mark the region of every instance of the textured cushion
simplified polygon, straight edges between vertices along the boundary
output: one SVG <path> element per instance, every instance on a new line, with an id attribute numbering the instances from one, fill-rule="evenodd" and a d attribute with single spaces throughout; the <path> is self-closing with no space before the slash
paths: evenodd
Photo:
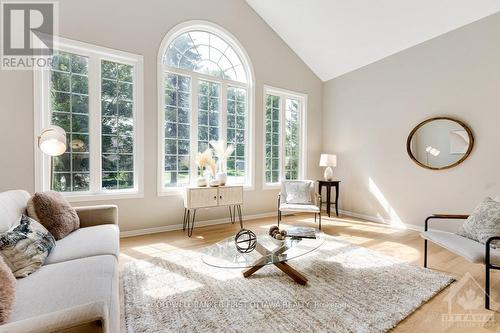
<path id="1" fill-rule="evenodd" d="M 485 245 L 473 240 L 458 235 L 450 232 L 432 230 L 434 231 L 428 231 L 421 233 L 422 238 L 426 239 L 456 254 L 461 256 L 474 263 L 485 263 Z M 490 253 L 491 262 L 495 264 L 500 264 L 500 251 L 492 249 Z"/>
<path id="2" fill-rule="evenodd" d="M 290 204 L 286 203 L 280 205 L 280 211 L 284 212 L 288 211 L 293 212 L 293 211 L 298 212 L 308 212 L 319 213 L 320 211 L 318 206 L 311 204 Z"/>
<path id="3" fill-rule="evenodd" d="M 15 296 L 16 279 L 12 273 L 11 269 L 6 265 L 1 256 L 0 257 L 0 325 L 7 321 L 11 313 L 14 306 Z"/>
<path id="4" fill-rule="evenodd" d="M 35 193 L 29 201 L 27 205 L 28 214 L 45 226 L 54 237 L 58 240 L 63 238 L 73 231 L 79 228 L 80 223 L 79 218 L 75 210 L 60 193 L 52 191 Z"/>
<path id="5" fill-rule="evenodd" d="M 284 181 L 283 184 L 284 190 L 285 202 L 291 204 L 308 204 L 312 203 L 312 199 L 311 192 L 313 190 L 312 185 L 314 184 L 310 181 Z"/>
<path id="6" fill-rule="evenodd" d="M 488 239 L 493 236 L 500 236 L 500 203 L 488 197 L 482 203 L 477 206 L 469 217 L 459 229 L 457 234 L 461 236 L 466 237 L 479 242 L 485 244 Z M 496 248 L 500 248 L 500 240 L 495 240 L 491 242 L 491 247 Z"/>
<path id="7" fill-rule="evenodd" d="M 30 196 L 28 192 L 21 190 L 13 190 L 0 193 L 0 233 L 4 232 L 8 230 L 13 226 L 19 222 L 21 215 L 25 213 L 27 201 L 29 200 Z"/>
<path id="8" fill-rule="evenodd" d="M 119 332 L 118 262 L 114 256 L 95 256 L 51 265 L 45 265 L 36 272 L 26 278 L 17 281 L 16 294 L 16 303 L 10 319 L 11 322 L 70 308 L 80 305 L 98 302 L 104 302 L 109 315 L 103 315 L 104 318 L 109 317 L 109 332 Z"/>
<path id="9" fill-rule="evenodd" d="M 119 254 L 119 230 L 117 226 L 109 224 L 107 225 L 103 225 L 91 227 L 81 228 L 73 232 L 61 240 L 57 241 L 56 246 L 52 252 L 45 261 L 45 265 L 81 258 L 99 255 L 112 255 L 118 258 Z"/>
<path id="10" fill-rule="evenodd" d="M 22 214 L 20 223 L 12 228 L 8 231 L 0 235 L 0 254 L 13 273 L 16 278 L 25 277 L 32 273 L 42 266 L 52 249 L 55 245 L 55 241 L 52 235 L 38 222 Z"/>

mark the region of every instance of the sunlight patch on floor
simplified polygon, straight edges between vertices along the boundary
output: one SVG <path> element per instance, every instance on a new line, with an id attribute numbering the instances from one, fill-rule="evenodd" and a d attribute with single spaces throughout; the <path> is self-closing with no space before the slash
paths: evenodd
<path id="1" fill-rule="evenodd" d="M 153 243 L 155 244 L 150 244 L 146 245 L 131 247 L 131 250 L 135 251 L 142 254 L 150 256 L 158 256 L 164 253 L 179 249 L 178 247 L 165 243 Z"/>
<path id="2" fill-rule="evenodd" d="M 172 295 L 194 290 L 203 286 L 204 285 L 177 273 L 174 273 L 160 266 L 144 261 L 140 262 L 140 267 L 145 273 L 145 277 L 140 286 L 143 294 L 156 299 L 161 299 Z"/>
<path id="3" fill-rule="evenodd" d="M 381 234 L 392 234 L 397 232 L 401 230 L 400 229 L 384 228 L 379 227 L 375 226 L 350 226 L 349 230 L 357 230 L 365 232 L 371 232 Z"/>
<path id="4" fill-rule="evenodd" d="M 347 235 L 341 235 L 342 237 L 342 239 L 344 239 L 350 242 L 351 243 L 358 245 L 361 245 L 365 243 L 373 240 L 373 238 L 363 237 L 359 236 L 355 236 L 346 234 Z"/>
<path id="5" fill-rule="evenodd" d="M 371 246 L 370 248 L 377 251 L 383 252 L 384 254 L 392 256 L 403 259 L 403 258 L 407 261 L 414 261 L 420 259 L 420 254 L 418 250 L 410 246 L 405 245 L 397 242 L 387 241 L 382 242 Z"/>

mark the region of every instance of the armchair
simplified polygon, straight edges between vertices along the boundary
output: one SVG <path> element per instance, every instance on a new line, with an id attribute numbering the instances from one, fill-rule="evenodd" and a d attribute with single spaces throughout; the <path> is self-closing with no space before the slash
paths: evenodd
<path id="1" fill-rule="evenodd" d="M 424 232 L 420 234 L 424 241 L 424 267 L 427 267 L 427 242 L 430 241 L 464 258 L 473 263 L 481 263 L 485 265 L 485 308 L 490 310 L 490 269 L 500 270 L 500 251 L 490 247 L 490 243 L 494 240 L 500 239 L 500 236 L 490 237 L 484 245 L 476 241 L 463 237 L 451 232 L 433 230 L 429 231 L 429 222 L 433 219 L 448 220 L 467 219 L 468 215 L 434 214 L 426 218 L 425 223 Z"/>
<path id="2" fill-rule="evenodd" d="M 303 212 L 314 213 L 315 224 L 319 216 L 319 228 L 321 231 L 321 196 L 315 192 L 314 180 L 291 180 L 289 181 L 283 181 L 281 185 L 281 191 L 278 195 L 277 201 L 278 213 L 278 228 L 282 218 L 282 212 Z"/>

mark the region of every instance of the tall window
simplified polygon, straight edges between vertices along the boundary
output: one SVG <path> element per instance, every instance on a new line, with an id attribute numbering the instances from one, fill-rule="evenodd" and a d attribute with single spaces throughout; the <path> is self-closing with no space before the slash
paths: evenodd
<path id="1" fill-rule="evenodd" d="M 59 126 L 66 131 L 67 141 L 67 151 L 59 156 L 50 158 L 37 151 L 37 190 L 51 189 L 71 196 L 91 196 L 95 199 L 98 194 L 131 195 L 138 194 L 141 189 L 140 178 L 142 153 L 137 147 L 141 137 L 142 104 L 141 106 L 142 57 L 126 53 L 61 38 L 52 58 L 52 67 L 34 72 L 37 89 L 35 103 L 37 132 L 50 124 Z"/>
<path id="2" fill-rule="evenodd" d="M 301 94 L 291 92 L 275 88 L 265 87 L 265 167 L 264 174 L 265 184 L 269 185 L 278 184 L 282 179 L 291 180 L 303 178 L 305 173 L 304 153 L 303 134 L 303 129 L 305 125 L 305 116 L 306 96 Z"/>
<path id="3" fill-rule="evenodd" d="M 171 189 L 193 184 L 198 176 L 198 171 L 195 161 L 196 154 L 210 148 L 210 141 L 224 140 L 228 144 L 234 145 L 235 149 L 227 161 L 228 184 L 250 185 L 252 181 L 250 163 L 252 140 L 250 134 L 252 119 L 249 111 L 251 88 L 251 72 L 248 61 L 236 41 L 221 29 L 209 24 L 205 26 L 185 24 L 177 28 L 166 37 L 160 52 L 160 71 L 162 77 L 160 81 L 160 122 L 162 126 L 160 130 L 160 192 L 167 192 Z"/>

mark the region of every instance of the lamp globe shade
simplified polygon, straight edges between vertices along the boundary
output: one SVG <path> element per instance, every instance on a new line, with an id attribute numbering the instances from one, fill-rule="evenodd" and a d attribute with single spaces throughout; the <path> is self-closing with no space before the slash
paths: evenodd
<path id="1" fill-rule="evenodd" d="M 66 151 L 66 134 L 64 130 L 58 126 L 52 125 L 43 129 L 39 137 L 38 141 L 38 145 L 42 152 L 47 155 L 52 156 L 58 156 L 62 154 Z"/>
<path id="2" fill-rule="evenodd" d="M 320 161 L 320 166 L 332 167 L 336 167 L 337 163 L 337 159 L 336 155 L 332 154 L 321 154 Z"/>

